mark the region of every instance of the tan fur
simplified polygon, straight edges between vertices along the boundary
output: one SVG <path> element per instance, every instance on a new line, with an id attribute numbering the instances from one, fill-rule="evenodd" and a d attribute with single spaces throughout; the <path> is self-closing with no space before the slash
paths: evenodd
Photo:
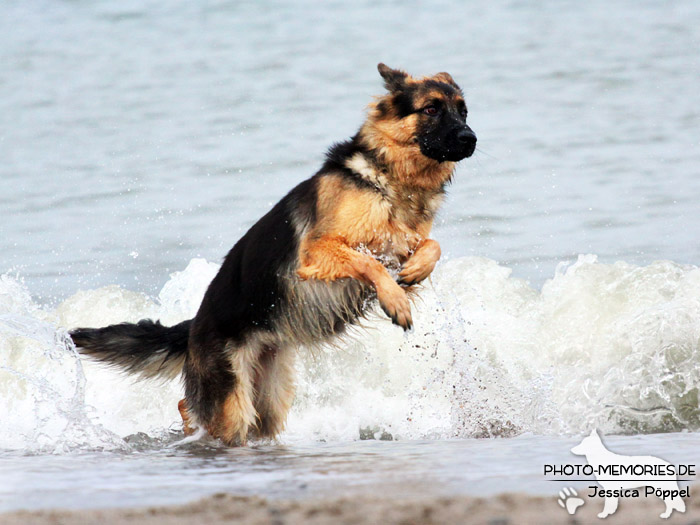
<path id="1" fill-rule="evenodd" d="M 186 401 L 187 400 L 183 399 L 178 402 L 178 410 L 180 414 L 183 421 L 183 427 L 184 435 L 187 436 L 193 435 L 195 431 L 191 418 L 187 409 Z"/>
<path id="2" fill-rule="evenodd" d="M 352 249 L 342 237 L 324 236 L 319 239 L 311 242 L 305 240 L 300 248 L 301 256 L 301 265 L 298 271 L 299 278 L 332 281 L 343 278 L 352 278 L 371 285 L 375 289 L 378 300 L 383 309 L 403 327 L 409 327 L 412 323 L 409 300 L 405 293 L 389 274 L 384 266 L 375 259 L 368 255 Z"/>
<path id="3" fill-rule="evenodd" d="M 273 438 L 284 430 L 286 419 L 294 397 L 294 362 L 295 350 L 291 348 L 281 348 L 267 347 L 261 357 L 261 362 L 255 378 L 255 388 L 256 396 L 254 405 L 257 412 L 259 421 L 258 428 L 260 437 Z"/>
<path id="4" fill-rule="evenodd" d="M 451 162 L 439 162 L 424 156 L 421 152 L 418 144 L 415 140 L 416 115 L 412 115 L 400 121 L 393 119 L 389 120 L 378 118 L 380 114 L 374 103 L 370 108 L 370 117 L 361 130 L 361 134 L 368 146 L 380 153 L 385 164 L 390 167 L 388 174 L 389 178 L 394 180 L 402 189 L 415 189 L 419 191 L 430 190 L 437 191 L 450 179 L 454 171 L 455 163 Z"/>

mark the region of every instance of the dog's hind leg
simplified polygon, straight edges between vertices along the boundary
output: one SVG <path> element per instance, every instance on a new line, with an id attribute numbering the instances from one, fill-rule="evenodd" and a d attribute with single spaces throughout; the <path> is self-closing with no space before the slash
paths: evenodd
<path id="1" fill-rule="evenodd" d="M 249 430 L 256 424 L 256 414 L 253 404 L 254 395 L 253 382 L 258 361 L 259 349 L 251 345 L 234 346 L 231 342 L 210 339 L 202 341 L 191 341 L 190 350 L 184 367 L 185 389 L 185 400 L 180 405 L 184 424 L 191 429 L 198 426 L 204 427 L 212 437 L 221 439 L 228 446 L 245 445 Z"/>
<path id="2" fill-rule="evenodd" d="M 604 518 L 614 513 L 617 509 L 619 501 L 618 497 L 605 497 L 604 503 L 604 507 L 602 512 L 598 514 L 598 518 Z"/>
<path id="3" fill-rule="evenodd" d="M 257 435 L 261 437 L 274 438 L 284 429 L 286 419 L 294 397 L 294 363 L 295 349 L 268 345 L 263 348 L 260 357 L 260 365 L 257 371 L 255 383 L 256 396 L 255 405 L 259 419 Z"/>
<path id="4" fill-rule="evenodd" d="M 227 345 L 227 352 L 230 357 L 230 366 L 234 377 L 233 386 L 208 429 L 211 435 L 220 439 L 226 444 L 230 446 L 246 444 L 249 432 L 256 427 L 257 413 L 254 407 L 254 381 L 259 365 L 260 348 L 252 345 L 248 346 L 234 347 Z"/>
<path id="5" fill-rule="evenodd" d="M 185 436 L 189 436 L 194 434 L 195 430 L 191 425 L 192 421 L 187 408 L 187 404 L 186 399 L 181 399 L 178 404 L 178 410 L 180 414 L 183 421 L 183 430 Z"/>
<path id="6" fill-rule="evenodd" d="M 680 496 L 676 496 L 668 499 L 663 499 L 665 506 L 665 510 L 660 516 L 660 518 L 665 519 L 669 518 L 674 510 L 683 513 L 686 509 L 685 503 Z M 677 483 L 671 483 L 667 484 L 676 489 L 669 489 L 671 490 L 679 490 Z"/>

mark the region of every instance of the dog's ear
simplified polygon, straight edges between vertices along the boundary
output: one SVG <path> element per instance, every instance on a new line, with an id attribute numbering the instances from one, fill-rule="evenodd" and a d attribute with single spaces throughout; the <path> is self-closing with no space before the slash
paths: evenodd
<path id="1" fill-rule="evenodd" d="M 596 437 L 600 438 L 600 437 L 597 431 L 597 428 L 593 428 L 593 429 L 590 434 L 590 437 Z"/>
<path id="2" fill-rule="evenodd" d="M 401 91 L 405 86 L 408 74 L 402 71 L 390 68 L 383 63 L 379 63 L 377 67 L 380 74 L 384 80 L 386 88 L 391 92 Z"/>
<path id="3" fill-rule="evenodd" d="M 450 74 L 446 72 L 440 72 L 432 76 L 435 80 L 449 84 L 457 88 L 459 88 L 459 87 Z"/>

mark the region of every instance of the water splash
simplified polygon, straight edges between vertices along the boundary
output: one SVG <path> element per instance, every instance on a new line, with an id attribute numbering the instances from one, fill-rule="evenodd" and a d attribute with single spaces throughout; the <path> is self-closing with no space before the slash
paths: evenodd
<path id="1" fill-rule="evenodd" d="M 700 382 L 700 269 L 664 261 L 641 267 L 625 263 L 599 264 L 594 256 L 583 256 L 573 265 L 561 266 L 540 292 L 510 275 L 510 270 L 488 259 L 469 257 L 442 263 L 415 303 L 415 330 L 407 335 L 380 316 L 341 345 L 315 353 L 299 352 L 297 396 L 282 441 L 296 442 L 348 440 L 364 438 L 397 439 L 509 436 L 525 432 L 553 435 L 585 432 L 595 425 L 607 434 L 699 430 L 698 386 Z M 173 274 L 156 300 L 115 286 L 78 292 L 53 310 L 37 307 L 20 281 L 7 275 L 0 277 L 0 410 L 8 416 L 0 429 L 0 448 L 61 451 L 77 448 L 115 448 L 132 446 L 123 437 L 143 433 L 157 440 L 178 428 L 177 402 L 183 394 L 180 382 L 135 381 L 78 357 L 66 336 L 67 327 L 94 326 L 149 317 L 171 324 L 193 316 L 218 266 L 195 258 L 184 271 Z"/>

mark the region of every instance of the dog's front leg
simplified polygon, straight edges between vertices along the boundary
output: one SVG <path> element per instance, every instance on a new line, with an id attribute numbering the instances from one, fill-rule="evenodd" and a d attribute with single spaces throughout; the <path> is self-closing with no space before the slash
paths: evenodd
<path id="1" fill-rule="evenodd" d="M 432 272 L 441 255 L 441 249 L 439 243 L 432 239 L 424 239 L 418 245 L 416 249 L 409 259 L 405 262 L 399 274 L 399 283 L 409 285 L 417 284 L 427 278 Z"/>
<path id="2" fill-rule="evenodd" d="M 383 310 L 392 320 L 396 324 L 407 330 L 411 329 L 412 323 L 410 304 L 407 296 L 403 289 L 396 283 L 381 263 L 370 256 L 354 250 L 339 237 L 324 236 L 314 240 L 305 239 L 300 246 L 300 262 L 297 274 L 302 279 L 316 279 L 328 281 L 332 281 L 343 278 L 353 278 L 373 286 L 376 291 L 378 300 Z"/>

